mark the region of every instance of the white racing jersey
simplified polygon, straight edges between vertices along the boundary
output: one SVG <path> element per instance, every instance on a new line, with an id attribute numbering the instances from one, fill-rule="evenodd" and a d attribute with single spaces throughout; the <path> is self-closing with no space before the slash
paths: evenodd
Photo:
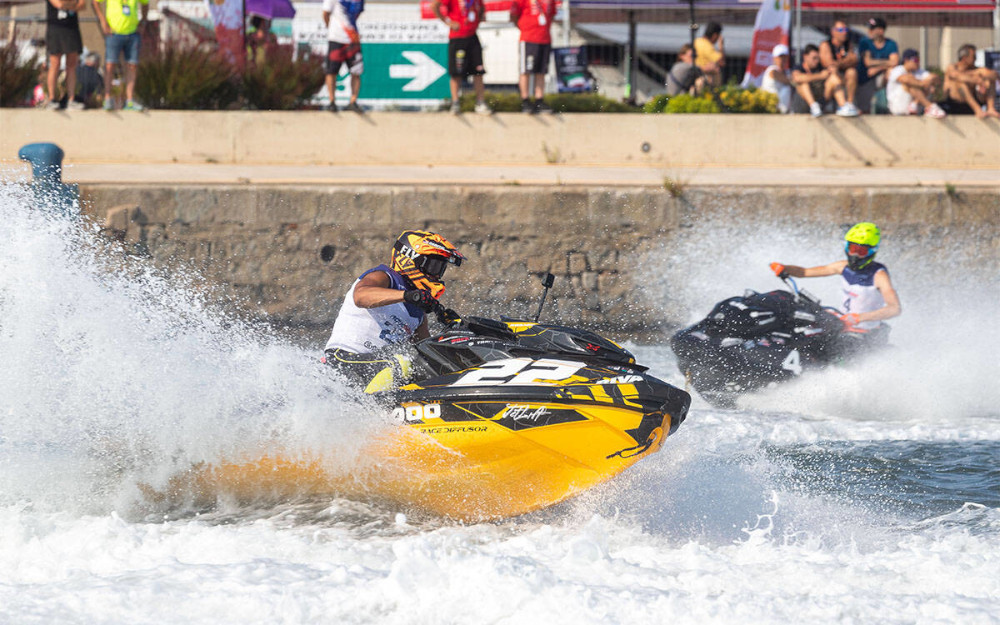
<path id="1" fill-rule="evenodd" d="M 326 350 L 341 349 L 355 353 L 369 353 L 409 340 L 425 318 L 425 313 L 418 307 L 402 302 L 374 308 L 360 308 L 354 302 L 354 291 L 362 278 L 374 271 L 382 271 L 390 277 L 391 282 L 390 289 L 406 290 L 405 280 L 397 273 L 384 264 L 364 272 L 352 285 L 346 295 L 325 348 Z"/>
<path id="2" fill-rule="evenodd" d="M 874 284 L 874 277 L 880 271 L 887 271 L 886 266 L 873 261 L 863 268 L 856 271 L 846 265 L 841 274 L 842 282 L 843 299 L 842 308 L 845 313 L 854 313 L 859 314 L 881 309 L 885 304 L 882 294 Z M 874 329 L 881 325 L 882 321 L 868 321 L 857 324 L 857 328 L 867 330 Z"/>

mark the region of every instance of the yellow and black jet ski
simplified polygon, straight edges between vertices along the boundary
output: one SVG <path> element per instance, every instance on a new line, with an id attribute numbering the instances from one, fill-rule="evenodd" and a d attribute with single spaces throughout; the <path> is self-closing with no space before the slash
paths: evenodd
<path id="1" fill-rule="evenodd" d="M 515 320 L 499 321 L 476 317 L 459 319 L 450 311 L 439 311 L 439 316 L 449 323 L 446 331 L 416 344 L 416 381 L 376 398 L 391 410 L 398 425 L 367 446 L 348 476 L 327 471 L 321 459 L 295 461 L 279 457 L 213 467 L 199 477 L 202 486 L 234 493 L 290 489 L 290 493 L 377 497 L 449 518 L 472 521 L 514 516 L 551 506 L 610 479 L 656 450 L 687 416 L 690 394 L 648 374 L 628 350 L 594 333 L 570 327 Z"/>

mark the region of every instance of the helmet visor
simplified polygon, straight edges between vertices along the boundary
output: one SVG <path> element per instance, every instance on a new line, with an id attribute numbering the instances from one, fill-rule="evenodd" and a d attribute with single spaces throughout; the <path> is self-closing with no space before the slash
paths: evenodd
<path id="1" fill-rule="evenodd" d="M 871 252 L 872 248 L 873 247 L 852 242 L 848 242 L 846 246 L 847 253 L 852 256 L 862 257 L 867 257 Z"/>
<path id="2" fill-rule="evenodd" d="M 437 255 L 422 255 L 415 261 L 415 265 L 425 274 L 434 278 L 440 279 L 444 274 L 449 263 L 450 259 L 446 257 Z"/>

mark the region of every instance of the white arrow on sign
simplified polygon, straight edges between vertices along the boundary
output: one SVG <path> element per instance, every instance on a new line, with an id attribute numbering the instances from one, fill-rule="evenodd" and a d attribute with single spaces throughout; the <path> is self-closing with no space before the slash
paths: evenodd
<path id="1" fill-rule="evenodd" d="M 402 87 L 402 91 L 422 91 L 439 79 L 446 72 L 445 68 L 421 51 L 402 51 L 402 55 L 411 64 L 398 64 L 390 65 L 389 70 L 390 78 L 401 79 L 412 79 Z"/>

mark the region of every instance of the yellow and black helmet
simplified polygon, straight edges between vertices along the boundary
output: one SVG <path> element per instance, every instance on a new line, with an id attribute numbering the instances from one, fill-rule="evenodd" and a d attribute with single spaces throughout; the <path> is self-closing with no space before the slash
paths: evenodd
<path id="1" fill-rule="evenodd" d="M 444 293 L 445 287 L 442 278 L 449 263 L 459 267 L 465 258 L 447 239 L 435 233 L 415 230 L 409 230 L 402 233 L 393 246 L 391 268 L 405 278 L 417 288 L 429 291 L 437 300 Z"/>

